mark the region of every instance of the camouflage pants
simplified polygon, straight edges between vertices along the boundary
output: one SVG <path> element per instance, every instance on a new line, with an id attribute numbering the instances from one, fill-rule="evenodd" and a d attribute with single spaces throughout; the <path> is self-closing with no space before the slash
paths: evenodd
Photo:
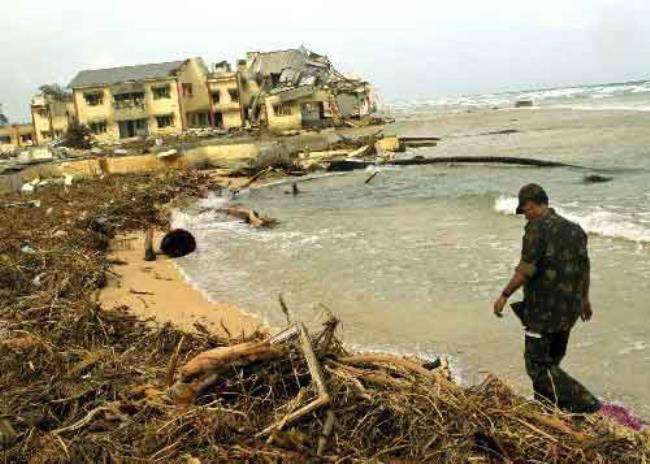
<path id="1" fill-rule="evenodd" d="M 556 405 L 560 408 L 575 413 L 582 413 L 593 412 L 599 409 L 600 405 L 599 400 L 581 384 L 566 373 L 559 366 L 566 353 L 570 332 L 565 332 L 534 334 L 527 332 L 525 339 L 525 351 L 524 355 L 527 372 L 532 381 L 536 399 L 543 402 L 549 402 Z"/>

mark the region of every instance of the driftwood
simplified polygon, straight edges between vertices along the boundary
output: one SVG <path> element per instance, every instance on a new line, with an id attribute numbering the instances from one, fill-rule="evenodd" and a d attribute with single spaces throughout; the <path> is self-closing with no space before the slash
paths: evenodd
<path id="1" fill-rule="evenodd" d="M 242 190 L 247 188 L 249 187 L 256 181 L 265 175 L 273 171 L 273 167 L 269 167 L 267 168 L 262 170 L 257 173 L 253 176 L 245 183 L 237 190 Z"/>
<path id="2" fill-rule="evenodd" d="M 333 432 L 336 420 L 336 417 L 333 411 L 328 410 L 326 414 L 325 422 L 323 426 L 323 430 L 320 437 L 319 437 L 317 450 L 316 455 L 321 456 L 323 455 L 330 440 L 330 438 Z"/>
<path id="3" fill-rule="evenodd" d="M 373 148 L 369 145 L 365 145 L 361 147 L 348 154 L 348 158 L 352 158 L 361 157 L 371 154 Z"/>
<path id="4" fill-rule="evenodd" d="M 295 325 L 299 336 L 301 348 L 309 369 L 313 384 L 317 393 L 317 398 L 301 408 L 285 416 L 279 421 L 260 432 L 257 436 L 264 436 L 281 429 L 285 426 L 318 409 L 330 403 L 331 399 L 326 387 L 320 364 L 314 352 L 310 337 L 307 330 L 303 324 L 301 323 Z"/>
<path id="5" fill-rule="evenodd" d="M 426 369 L 420 364 L 400 357 L 389 355 L 359 355 L 340 358 L 338 358 L 338 362 L 349 365 L 358 366 L 368 364 L 391 364 L 419 374 L 425 377 L 430 378 L 434 376 L 434 372 Z"/>
<path id="6" fill-rule="evenodd" d="M 224 368 L 233 367 L 240 367 L 258 361 L 275 359 L 282 356 L 285 351 L 280 347 L 271 345 L 269 342 L 248 342 L 232 346 L 216 348 L 208 351 L 203 352 L 193 358 L 180 369 L 181 381 L 187 382 L 201 375 L 208 373 L 214 373 Z"/>
<path id="7" fill-rule="evenodd" d="M 223 372 L 229 369 L 241 367 L 260 361 L 270 361 L 282 357 L 286 351 L 283 346 L 274 346 L 267 342 L 248 342 L 237 345 L 217 348 L 200 353 L 184 365 L 180 371 L 180 378 L 168 391 L 168 396 L 178 404 L 189 404 L 195 401 L 201 393 L 219 381 Z M 173 373 L 171 364 L 167 376 L 168 382 Z"/>
<path id="8" fill-rule="evenodd" d="M 153 247 L 153 232 L 154 234 L 153 228 L 148 228 L 146 232 L 144 244 L 144 261 L 156 261 L 156 254 Z"/>
<path id="9" fill-rule="evenodd" d="M 217 211 L 243 220 L 247 223 L 255 227 L 271 227 L 277 224 L 277 220 L 272 218 L 260 216 L 257 212 L 249 208 L 242 206 L 234 206 L 230 207 L 217 209 Z"/>
<path id="10" fill-rule="evenodd" d="M 368 184 L 379 174 L 379 171 L 376 171 L 368 177 L 365 181 L 365 182 L 363 183 Z"/>

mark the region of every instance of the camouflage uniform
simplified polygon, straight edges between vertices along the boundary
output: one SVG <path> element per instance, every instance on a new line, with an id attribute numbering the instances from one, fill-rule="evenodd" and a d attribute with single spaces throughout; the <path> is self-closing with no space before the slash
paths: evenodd
<path id="1" fill-rule="evenodd" d="M 526 328 L 525 355 L 526 370 L 532 381 L 536 399 L 549 401 L 573 412 L 586 412 L 598 410 L 599 401 L 582 385 L 558 367 L 566 352 L 570 331 L 580 316 L 583 304 L 583 286 L 588 275 L 590 266 L 587 249 L 587 236 L 580 226 L 558 215 L 551 209 L 549 213 L 526 224 L 521 260 L 517 269 L 525 274 L 528 278 L 524 286 L 524 303 L 512 306 Z"/>

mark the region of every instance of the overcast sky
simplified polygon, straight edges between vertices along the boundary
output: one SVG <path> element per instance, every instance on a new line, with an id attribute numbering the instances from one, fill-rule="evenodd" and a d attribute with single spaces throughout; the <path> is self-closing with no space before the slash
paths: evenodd
<path id="1" fill-rule="evenodd" d="M 258 1 L 191 0 L 181 1 L 113 0 L 100 2 L 91 0 L 36 1 L 24 0 L 2 4 L 0 35 L 0 101 L 12 121 L 29 117 L 29 98 L 41 83 L 67 83 L 81 69 L 136 64 L 201 56 L 210 64 L 225 59 L 233 61 L 247 51 L 304 46 L 328 55 L 341 71 L 359 73 L 379 86 L 384 101 L 629 80 L 650 79 L 650 0 L 402 0 L 387 2 L 296 0 Z"/>

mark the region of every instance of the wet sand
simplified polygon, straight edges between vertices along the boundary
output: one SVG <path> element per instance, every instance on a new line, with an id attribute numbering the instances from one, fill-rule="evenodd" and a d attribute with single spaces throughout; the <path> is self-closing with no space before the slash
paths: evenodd
<path id="1" fill-rule="evenodd" d="M 243 333 L 247 335 L 262 327 L 261 321 L 235 306 L 223 303 L 212 303 L 197 289 L 188 282 L 171 259 L 165 256 L 159 255 L 156 261 L 149 262 L 143 261 L 144 232 L 114 239 L 108 257 L 117 262 L 111 267 L 114 274 L 109 277 L 108 285 L 100 293 L 100 302 L 104 308 L 109 309 L 124 305 L 129 307 L 134 314 L 146 318 L 153 318 L 160 323 L 169 322 L 182 329 L 193 330 L 195 322 L 205 326 L 212 332 L 219 335 L 237 337 Z M 157 232 L 153 244 L 159 244 L 162 234 Z"/>

